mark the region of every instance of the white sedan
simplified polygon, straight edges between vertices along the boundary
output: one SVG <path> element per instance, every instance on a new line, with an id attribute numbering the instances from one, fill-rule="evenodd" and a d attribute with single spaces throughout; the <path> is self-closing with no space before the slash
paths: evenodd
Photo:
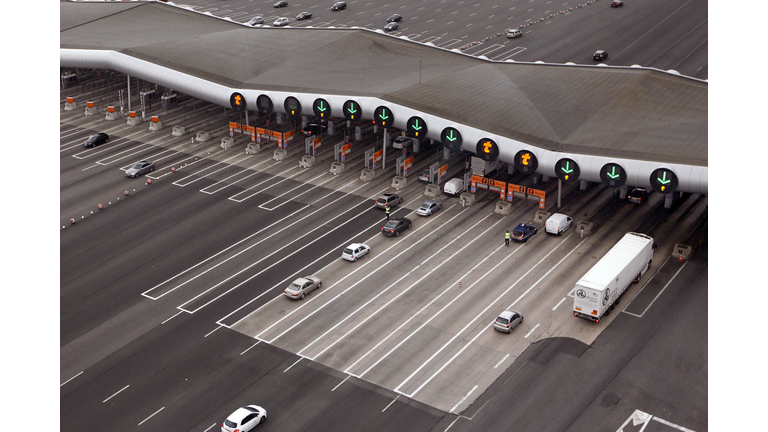
<path id="1" fill-rule="evenodd" d="M 223 432 L 247 432 L 252 430 L 257 425 L 265 421 L 267 414 L 265 409 L 256 405 L 247 405 L 249 406 L 239 408 L 233 413 L 223 422 L 221 430 Z"/>

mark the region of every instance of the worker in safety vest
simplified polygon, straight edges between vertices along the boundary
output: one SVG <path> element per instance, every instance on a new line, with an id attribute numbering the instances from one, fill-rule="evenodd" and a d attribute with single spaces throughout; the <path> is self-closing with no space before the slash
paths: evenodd
<path id="1" fill-rule="evenodd" d="M 390 212 L 390 207 L 387 205 L 385 205 L 385 212 L 387 220 L 389 220 Z"/>
<path id="2" fill-rule="evenodd" d="M 507 230 L 505 234 L 505 243 L 506 247 L 509 247 L 510 240 L 511 236 L 509 231 Z"/>

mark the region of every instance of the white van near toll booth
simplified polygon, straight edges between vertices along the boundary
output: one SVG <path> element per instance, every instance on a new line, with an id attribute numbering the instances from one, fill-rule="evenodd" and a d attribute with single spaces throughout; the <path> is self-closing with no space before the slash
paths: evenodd
<path id="1" fill-rule="evenodd" d="M 460 178 L 454 178 L 445 183 L 443 190 L 443 192 L 449 195 L 456 196 L 460 194 L 460 193 L 464 191 L 464 180 Z"/>
<path id="2" fill-rule="evenodd" d="M 604 316 L 609 314 L 619 302 L 621 297 L 631 284 L 638 282 L 644 273 L 649 269 L 652 262 L 654 246 L 654 239 L 644 234 L 627 232 L 621 240 L 576 283 L 574 290 L 574 316 L 583 318 L 598 322 Z"/>

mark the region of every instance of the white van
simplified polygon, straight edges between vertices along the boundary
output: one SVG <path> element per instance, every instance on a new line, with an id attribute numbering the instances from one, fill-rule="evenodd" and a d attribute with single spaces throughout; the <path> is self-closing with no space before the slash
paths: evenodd
<path id="1" fill-rule="evenodd" d="M 448 195 L 457 196 L 464 191 L 464 180 L 460 178 L 453 178 L 446 183 L 442 191 Z"/>
<path id="2" fill-rule="evenodd" d="M 545 224 L 545 232 L 553 234 L 560 235 L 572 225 L 573 218 L 564 214 L 556 213 L 548 218 Z"/>

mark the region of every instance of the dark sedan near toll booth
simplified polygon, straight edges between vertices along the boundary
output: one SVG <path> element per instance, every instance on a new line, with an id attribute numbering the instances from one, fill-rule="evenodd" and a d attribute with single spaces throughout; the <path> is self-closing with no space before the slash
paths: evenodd
<path id="1" fill-rule="evenodd" d="M 108 134 L 104 133 L 100 133 L 89 136 L 83 144 L 83 146 L 87 148 L 91 147 L 95 147 L 101 144 L 109 142 L 109 138 Z"/>
<path id="2" fill-rule="evenodd" d="M 396 218 L 388 221 L 381 229 L 381 233 L 389 237 L 394 236 L 399 236 L 400 233 L 411 227 L 412 223 L 410 219 L 406 218 Z"/>
<path id="3" fill-rule="evenodd" d="M 521 223 L 514 229 L 511 236 L 513 240 L 521 242 L 527 242 L 529 238 L 537 233 L 537 227 L 533 225 Z"/>

